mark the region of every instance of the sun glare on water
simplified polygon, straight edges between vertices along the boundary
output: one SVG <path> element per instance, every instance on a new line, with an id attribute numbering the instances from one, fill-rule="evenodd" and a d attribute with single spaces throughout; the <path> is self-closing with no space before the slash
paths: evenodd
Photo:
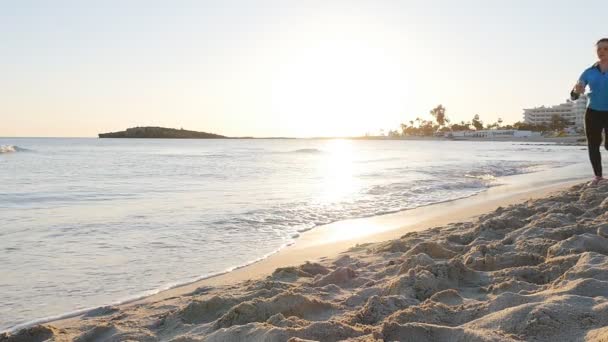
<path id="1" fill-rule="evenodd" d="M 322 189 L 318 199 L 321 202 L 336 202 L 344 199 L 351 195 L 358 190 L 359 186 L 358 182 L 355 176 L 355 167 L 354 163 L 356 155 L 352 141 L 341 139 L 328 140 L 324 150 L 326 153 L 325 158 L 322 159 L 320 167 L 322 174 Z"/>

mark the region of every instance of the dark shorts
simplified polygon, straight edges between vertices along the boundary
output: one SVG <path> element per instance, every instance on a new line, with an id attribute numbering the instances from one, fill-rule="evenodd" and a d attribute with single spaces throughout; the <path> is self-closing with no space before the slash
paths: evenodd
<path id="1" fill-rule="evenodd" d="M 602 141 L 602 130 L 608 130 L 608 111 L 599 111 L 589 108 L 588 108 L 585 115 L 585 130 L 587 141 L 589 145 L 601 145 Z"/>

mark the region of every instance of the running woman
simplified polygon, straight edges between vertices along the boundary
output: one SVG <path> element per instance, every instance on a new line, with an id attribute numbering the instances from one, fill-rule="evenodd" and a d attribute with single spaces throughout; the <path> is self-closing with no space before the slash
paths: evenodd
<path id="1" fill-rule="evenodd" d="M 597 54 L 599 61 L 584 71 L 571 92 L 571 99 L 576 101 L 585 90 L 588 85 L 591 91 L 588 95 L 589 101 L 585 116 L 585 132 L 587 140 L 589 156 L 595 176 L 590 184 L 594 185 L 603 180 L 600 148 L 602 141 L 602 130 L 608 132 L 608 38 L 602 38 L 596 44 Z M 608 135 L 605 140 L 606 149 L 608 150 Z"/>

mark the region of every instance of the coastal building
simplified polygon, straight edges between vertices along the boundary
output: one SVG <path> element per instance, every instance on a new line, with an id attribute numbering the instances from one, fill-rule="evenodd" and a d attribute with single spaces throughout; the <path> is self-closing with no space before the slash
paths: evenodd
<path id="1" fill-rule="evenodd" d="M 449 138 L 486 138 L 490 139 L 511 138 L 520 138 L 537 137 L 541 136 L 541 132 L 537 132 L 522 130 L 478 130 L 474 131 L 459 131 L 447 132 L 445 136 Z"/>
<path id="2" fill-rule="evenodd" d="M 524 109 L 524 122 L 530 124 L 546 124 L 551 122 L 553 115 L 557 115 L 568 121 L 573 128 L 584 128 L 584 119 L 587 102 L 587 96 L 581 96 L 580 100 L 574 101 L 568 100 L 567 102 L 557 105 L 549 107 L 542 106 L 534 108 Z"/>

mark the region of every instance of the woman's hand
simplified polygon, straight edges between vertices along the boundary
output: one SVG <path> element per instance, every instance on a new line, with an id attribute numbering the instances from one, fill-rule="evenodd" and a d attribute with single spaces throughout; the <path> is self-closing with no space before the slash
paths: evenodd
<path id="1" fill-rule="evenodd" d="M 584 93 L 585 91 L 585 84 L 581 81 L 579 80 L 575 85 L 573 89 L 574 92 L 579 95 Z"/>

